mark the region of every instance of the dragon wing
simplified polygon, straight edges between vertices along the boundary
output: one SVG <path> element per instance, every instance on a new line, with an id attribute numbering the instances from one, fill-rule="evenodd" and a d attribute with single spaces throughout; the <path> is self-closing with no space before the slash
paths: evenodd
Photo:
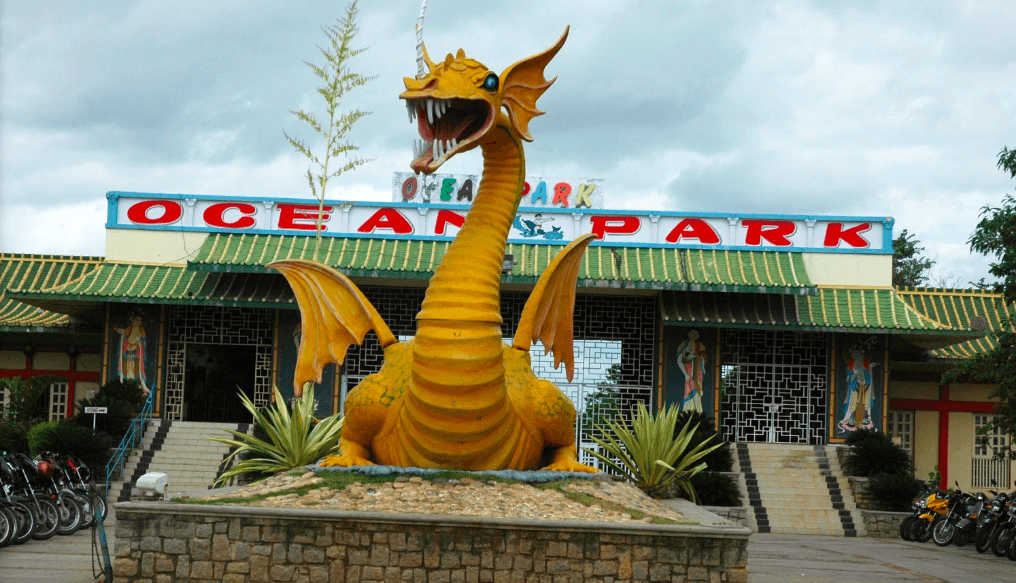
<path id="1" fill-rule="evenodd" d="M 596 236 L 590 232 L 574 240 L 557 255 L 541 276 L 524 308 L 513 342 L 515 348 L 528 351 L 533 341 L 540 340 L 547 351 L 554 353 L 555 369 L 564 361 L 569 382 L 574 376 L 573 327 L 573 315 L 576 292 L 576 280 L 584 251 Z"/>
<path id="2" fill-rule="evenodd" d="M 301 260 L 287 260 L 272 263 L 266 266 L 280 272 L 288 281 L 295 295 L 301 314 L 302 332 L 294 377 L 294 390 L 297 397 L 301 396 L 304 383 L 314 379 L 319 384 L 322 380 L 322 369 L 329 363 L 341 364 L 351 343 L 361 344 L 368 331 L 375 329 L 382 347 L 395 343 L 395 338 L 376 310 L 352 281 L 337 271 L 320 263 Z"/>

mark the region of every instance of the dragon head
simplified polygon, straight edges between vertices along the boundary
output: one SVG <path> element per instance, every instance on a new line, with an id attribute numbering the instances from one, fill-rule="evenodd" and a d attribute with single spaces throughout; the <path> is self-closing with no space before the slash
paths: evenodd
<path id="1" fill-rule="evenodd" d="M 404 78 L 406 89 L 400 96 L 406 103 L 411 123 L 416 122 L 420 138 L 414 142 L 414 159 L 410 166 L 415 172 L 432 173 L 453 156 L 481 145 L 494 127 L 501 127 L 521 140 L 532 141 L 528 128 L 531 119 L 544 113 L 536 108 L 536 101 L 554 81 L 544 78 L 544 68 L 562 47 L 568 35 L 567 28 L 556 44 L 545 51 L 513 64 L 498 75 L 476 60 L 467 57 L 461 48 L 454 57 L 450 52 L 442 62 L 431 61 L 422 40 L 422 27 L 426 1 L 424 0 L 417 25 L 417 46 L 418 74 L 416 78 Z"/>

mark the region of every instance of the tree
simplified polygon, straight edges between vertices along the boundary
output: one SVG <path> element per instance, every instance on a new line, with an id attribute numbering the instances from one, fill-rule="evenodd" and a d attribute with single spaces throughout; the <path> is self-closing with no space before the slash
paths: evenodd
<path id="1" fill-rule="evenodd" d="M 926 284 L 929 279 L 929 271 L 934 263 L 934 261 L 923 256 L 924 248 L 920 246 L 916 236 L 904 229 L 893 242 L 893 267 L 892 282 L 894 286 L 900 286 L 919 287 Z"/>
<path id="2" fill-rule="evenodd" d="M 997 428 L 1003 433 L 1010 436 L 1016 434 L 1016 333 L 1012 319 L 1004 318 L 995 334 L 997 344 L 993 350 L 975 357 L 945 375 L 944 380 L 963 378 L 994 383 L 995 387 L 989 397 L 998 399 L 994 420 L 982 429 L 979 441 L 984 444 L 987 440 L 987 433 Z M 993 258 L 988 272 L 1000 281 L 994 288 L 1002 293 L 1001 301 L 1010 304 L 1016 303 L 1016 198 L 1006 194 L 1000 206 L 987 205 L 981 209 L 981 218 L 968 242 L 972 250 Z M 1016 179 L 1016 151 L 1004 148 L 999 152 L 997 167 Z M 996 452 L 996 455 L 1016 456 L 1016 451 Z M 980 285 L 989 285 L 982 279 Z"/>
<path id="3" fill-rule="evenodd" d="M 287 141 L 311 162 L 306 175 L 312 194 L 319 200 L 316 233 L 315 258 L 320 249 L 325 197 L 328 181 L 371 160 L 350 155 L 360 149 L 346 138 L 357 121 L 371 113 L 354 108 L 343 114 L 339 110 L 342 99 L 348 92 L 373 80 L 376 76 L 366 77 L 349 69 L 349 61 L 367 49 L 352 49 L 351 44 L 359 28 L 355 22 L 358 11 L 357 1 L 347 6 L 346 15 L 334 25 L 322 27 L 329 41 L 329 48 L 318 47 L 325 59 L 325 64 L 321 67 L 305 60 L 304 62 L 323 83 L 316 91 L 324 98 L 327 123 L 320 122 L 313 112 L 302 110 L 290 112 L 311 127 L 324 143 L 319 155 L 304 141 L 293 137 L 284 131 Z M 344 163 L 339 163 L 337 169 L 333 164 L 341 157 L 345 157 Z"/>

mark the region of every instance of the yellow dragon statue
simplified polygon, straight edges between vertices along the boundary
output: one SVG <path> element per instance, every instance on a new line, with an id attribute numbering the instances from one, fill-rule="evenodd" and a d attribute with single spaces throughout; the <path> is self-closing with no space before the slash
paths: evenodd
<path id="1" fill-rule="evenodd" d="M 288 278 L 301 310 L 303 330 L 294 379 L 295 394 L 300 396 L 303 384 L 315 378 L 320 384 L 322 368 L 329 363 L 341 363 L 351 342 L 361 343 L 369 330 L 375 330 L 385 354 L 380 371 L 365 378 L 348 394 L 339 452 L 324 459 L 324 466 L 358 466 L 376 463 L 394 466 L 475 470 L 505 469 L 597 472 L 594 468 L 577 462 L 574 436 L 575 408 L 553 383 L 535 377 L 528 350 L 537 339 L 553 354 L 556 368 L 564 363 L 569 381 L 573 376 L 573 315 L 576 281 L 581 258 L 593 235 L 584 235 L 564 248 L 543 273 L 527 302 L 511 346 L 502 341 L 500 307 L 501 269 L 509 230 L 521 198 L 525 173 L 522 140 L 531 141 L 528 122 L 540 113 L 534 103 L 553 82 L 544 79 L 544 68 L 564 44 L 568 31 L 547 51 L 513 64 L 499 75 L 459 51 L 438 63 L 431 61 L 422 40 L 424 0 L 417 25 L 418 77 L 404 79 L 406 90 L 401 95 L 420 134 L 411 166 L 416 172 L 432 173 L 453 156 L 479 146 L 485 163 L 479 189 L 462 227 L 432 277 L 419 313 L 416 337 L 400 343 L 362 293 L 347 277 L 324 265 L 307 261 L 282 261 L 269 264 Z"/>

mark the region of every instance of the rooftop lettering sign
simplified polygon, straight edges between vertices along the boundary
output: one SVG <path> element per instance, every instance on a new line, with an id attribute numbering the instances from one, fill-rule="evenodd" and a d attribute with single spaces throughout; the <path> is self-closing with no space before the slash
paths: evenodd
<path id="1" fill-rule="evenodd" d="M 425 175 L 408 172 L 394 172 L 392 183 L 393 189 L 392 202 L 444 204 L 466 206 L 471 205 L 479 184 L 480 175 L 438 174 Z M 604 179 L 571 178 L 527 177 L 524 183 L 521 205 L 525 207 L 556 209 L 604 209 Z"/>
<path id="2" fill-rule="evenodd" d="M 514 218 L 509 234 L 509 243 L 564 244 L 585 233 L 596 233 L 602 245 L 622 246 L 892 254 L 892 217 L 849 217 L 696 213 L 568 208 L 531 207 L 523 204 Z M 230 197 L 192 195 L 109 192 L 106 228 L 261 234 L 315 235 L 318 204 L 308 199 Z M 323 236 L 447 240 L 455 237 L 470 207 L 461 205 L 346 201 L 325 201 L 323 220 Z"/>

